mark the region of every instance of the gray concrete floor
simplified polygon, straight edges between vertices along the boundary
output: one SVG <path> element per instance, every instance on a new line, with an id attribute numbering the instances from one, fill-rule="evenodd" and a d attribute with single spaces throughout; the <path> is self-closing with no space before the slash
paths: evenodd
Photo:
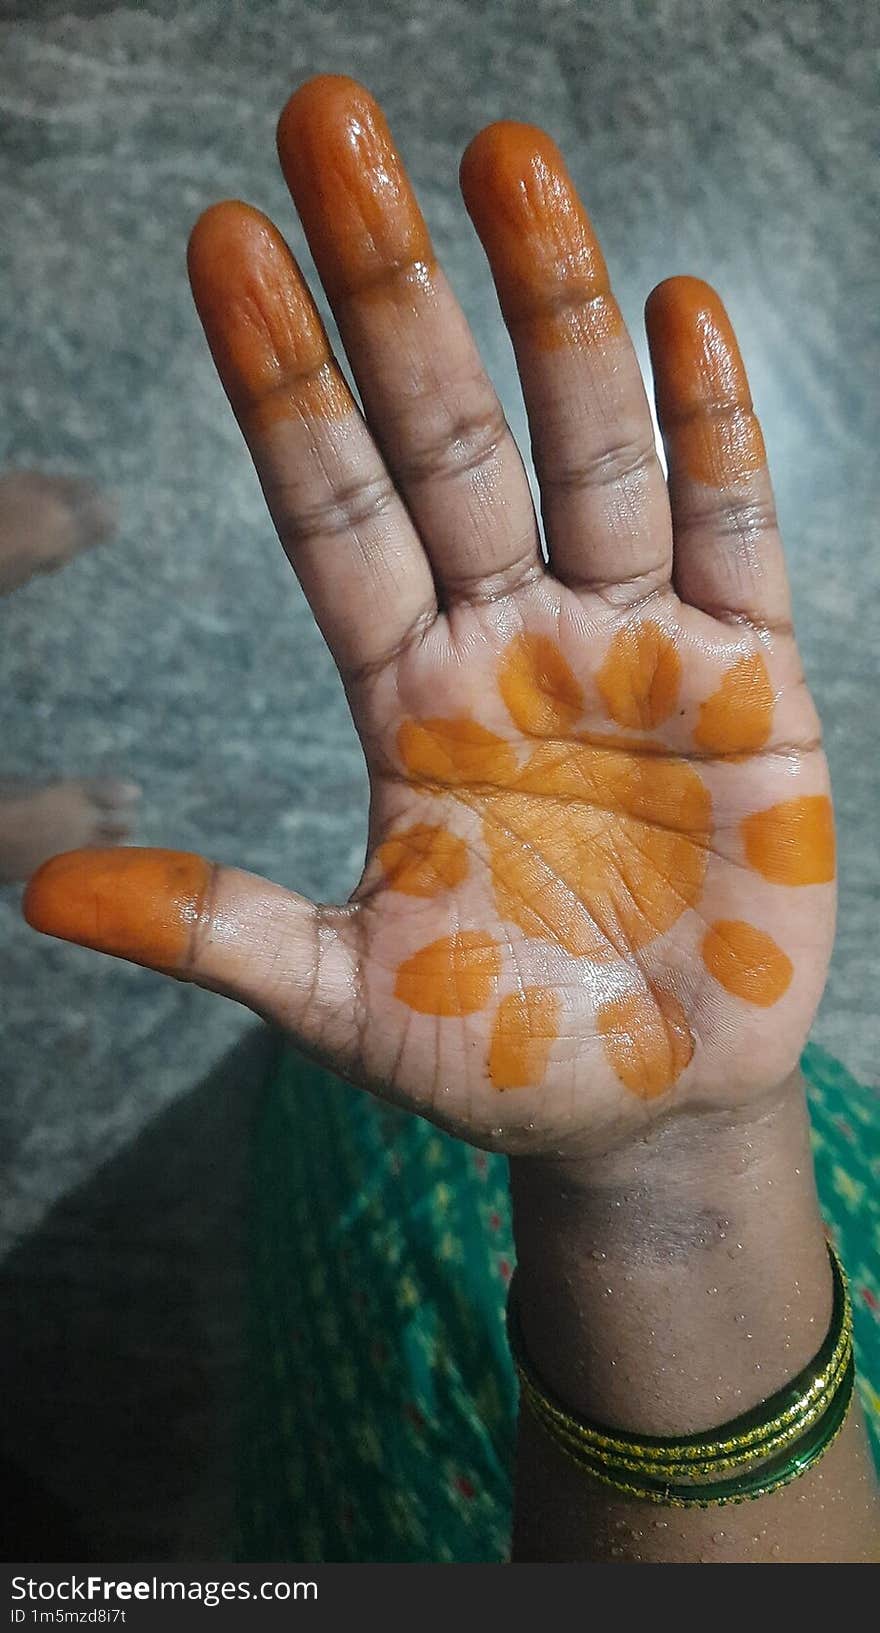
<path id="1" fill-rule="evenodd" d="M 241 195 L 271 212 L 309 264 L 274 159 L 274 118 L 293 85 L 319 68 L 356 73 L 382 98 L 410 165 L 428 218 L 518 433 L 524 429 L 518 389 L 482 257 L 457 196 L 457 158 L 476 127 L 500 115 L 544 122 L 562 143 L 604 241 L 623 308 L 641 342 L 641 301 L 658 279 L 684 269 L 711 278 L 726 295 L 744 347 L 773 462 L 806 665 L 827 731 L 842 851 L 840 936 L 815 1037 L 861 1076 L 877 1082 L 877 649 L 875 168 L 871 165 L 873 6 L 860 0 L 593 0 L 397 0 L 365 7 L 360 0 L 116 5 L 95 0 L 1 0 L 0 13 L 2 392 L 1 461 L 93 474 L 119 495 L 123 520 L 118 541 L 0 605 L 0 769 L 5 774 L 131 772 L 147 789 L 140 840 L 197 849 L 325 897 L 343 897 L 358 875 L 365 832 L 365 776 L 339 684 L 267 521 L 254 477 L 210 366 L 184 278 L 184 240 L 199 209 L 219 196 Z M 2 1230 L 13 1337 L 3 1408 L 5 1448 L 19 1492 L 29 1480 L 47 1552 L 22 1557 L 186 1557 L 223 1549 L 231 1475 L 218 1476 L 237 1328 L 219 1271 L 240 1240 L 240 1156 L 248 1114 L 249 1075 L 226 1068 L 251 1018 L 223 1001 L 71 948 L 37 941 L 19 921 L 17 892 L 0 890 L 0 1134 L 6 1171 Z M 181 1379 L 181 1395 L 128 1391 L 125 1453 L 118 1442 L 119 1326 L 113 1315 L 122 1286 L 133 1308 L 120 1353 L 142 1354 L 139 1325 L 156 1302 L 186 1314 L 162 1328 L 162 1366 Z M 89 1446 L 67 1426 L 58 1456 L 46 1451 L 67 1417 L 49 1397 L 63 1375 L 69 1415 L 103 1413 L 98 1470 L 83 1481 Z M 212 1403 L 191 1411 L 193 1388 L 207 1377 Z M 177 1223 L 156 1234 L 154 1204 Z M 225 1084 L 213 1113 L 201 1089 Z M 109 1519 L 121 1479 L 124 1514 Z M 178 1486 L 159 1477 L 170 1459 Z"/>

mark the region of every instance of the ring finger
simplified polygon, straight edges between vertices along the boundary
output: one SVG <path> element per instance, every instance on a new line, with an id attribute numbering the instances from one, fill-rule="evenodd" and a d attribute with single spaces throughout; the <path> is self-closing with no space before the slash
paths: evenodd
<path id="1" fill-rule="evenodd" d="M 506 121 L 486 128 L 470 144 L 462 162 L 461 181 L 465 201 L 487 254 L 517 358 L 529 420 L 551 566 L 567 585 L 598 591 L 619 606 L 640 600 L 669 581 L 672 563 L 672 537 L 668 498 L 641 372 L 610 287 L 603 255 L 556 144 L 539 128 Z"/>

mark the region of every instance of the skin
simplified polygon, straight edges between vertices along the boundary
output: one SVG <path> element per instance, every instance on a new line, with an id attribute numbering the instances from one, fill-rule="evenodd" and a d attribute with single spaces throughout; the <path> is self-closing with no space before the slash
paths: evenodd
<path id="1" fill-rule="evenodd" d="M 241 203 L 219 204 L 198 222 L 189 248 L 192 289 L 218 369 L 250 447 L 279 535 L 339 666 L 371 774 L 370 842 L 363 878 L 346 907 L 316 906 L 246 874 L 165 853 L 59 858 L 31 882 L 25 911 L 34 926 L 225 991 L 281 1024 L 337 1070 L 477 1144 L 512 1154 L 525 1332 L 539 1362 L 580 1407 L 638 1428 L 657 1387 L 609 1399 L 601 1374 L 577 1386 L 552 1360 L 584 1353 L 570 1289 L 591 1290 L 578 1222 L 611 1200 L 661 1244 L 671 1236 L 669 1197 L 680 1189 L 685 1211 L 755 1206 L 735 1153 L 801 1094 L 792 1074 L 824 983 L 835 917 L 829 788 L 818 723 L 797 655 L 770 485 L 742 362 L 719 297 L 698 279 L 672 278 L 649 298 L 647 323 L 670 476 L 664 480 L 639 370 L 590 223 L 554 143 L 531 126 L 496 124 L 476 137 L 462 160 L 463 195 L 487 254 L 523 380 L 550 559 L 545 565 L 523 465 L 441 268 L 380 109 L 353 81 L 321 76 L 296 92 L 279 121 L 280 160 L 341 334 L 366 416 L 354 406 L 297 265 L 271 222 Z M 574 1541 L 544 1497 L 517 1521 L 520 1557 L 603 1557 L 594 1516 L 608 1505 L 584 1483 L 573 1496 Z M 820 1341 L 830 1285 L 807 1162 L 794 1181 L 789 1215 L 805 1221 L 803 1346 Z M 782 1345 L 772 1323 L 790 1273 L 775 1259 L 752 1267 L 749 1296 L 764 1309 L 763 1345 Z M 533 1490 L 556 1488 L 550 1450 L 532 1446 Z M 691 1232 L 684 1285 L 703 1283 L 705 1250 Z M 613 1244 L 621 1277 L 641 1263 L 633 1234 Z M 656 1192 L 631 1178 L 646 1149 L 656 1153 Z M 660 1324 L 649 1277 L 633 1307 Z M 712 1173 L 728 1161 L 736 1175 L 722 1203 Z M 753 1372 L 740 1387 L 740 1409 L 764 1396 Z M 722 1304 L 732 1327 L 738 1288 L 728 1275 Z M 694 1386 L 680 1407 L 714 1419 Z M 864 1470 L 845 1458 L 838 1475 L 855 1490 Z M 644 1335 L 635 1330 L 629 1377 L 638 1376 Z M 705 1342 L 730 1347 L 723 1329 Z"/>
<path id="2" fill-rule="evenodd" d="M 103 848 L 129 840 L 135 825 L 141 790 L 137 784 L 110 778 L 67 779 L 41 786 L 0 778 L 0 883 L 25 882 L 47 859 L 71 846 Z"/>
<path id="3" fill-rule="evenodd" d="M 116 529 L 115 505 L 89 481 L 34 470 L 18 469 L 0 476 L 0 597 L 21 587 L 34 577 L 59 571 L 79 554 L 108 540 Z"/>
<path id="4" fill-rule="evenodd" d="M 105 846 L 131 838 L 140 790 L 136 784 L 109 778 L 71 778 L 40 786 L 21 779 L 0 779 L 0 884 L 25 882 L 47 858 L 72 847 Z M 81 553 L 107 541 L 116 529 L 115 505 L 89 481 L 20 468 L 0 476 L 0 597 L 13 593 L 35 578 L 59 571 Z"/>

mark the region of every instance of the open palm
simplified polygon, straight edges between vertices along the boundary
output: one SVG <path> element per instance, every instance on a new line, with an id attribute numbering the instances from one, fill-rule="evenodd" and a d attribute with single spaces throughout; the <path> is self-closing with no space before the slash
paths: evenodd
<path id="1" fill-rule="evenodd" d="M 301 88 L 281 116 L 280 156 L 361 395 L 363 418 L 336 363 L 304 280 L 272 223 L 240 203 L 216 206 L 196 226 L 189 253 L 194 293 L 220 373 L 246 436 L 281 538 L 339 665 L 371 770 L 370 850 L 362 880 L 347 907 L 318 907 L 253 877 L 170 852 L 74 853 L 51 863 L 31 882 L 25 911 L 36 926 L 174 972 L 237 997 L 283 1025 L 340 1071 L 479 1143 L 512 1151 L 573 1151 L 621 1137 L 671 1108 L 745 1101 L 775 1085 L 796 1061 L 824 983 L 833 927 L 833 830 L 818 722 L 800 671 L 763 447 L 736 344 L 718 297 L 696 279 L 670 279 L 648 301 L 648 330 L 671 481 L 666 486 L 640 375 L 591 228 L 553 143 L 534 127 L 496 124 L 474 139 L 461 167 L 465 199 L 486 250 L 516 352 L 529 414 L 549 560 L 544 561 L 525 472 L 375 102 L 351 81 L 324 77 Z"/>

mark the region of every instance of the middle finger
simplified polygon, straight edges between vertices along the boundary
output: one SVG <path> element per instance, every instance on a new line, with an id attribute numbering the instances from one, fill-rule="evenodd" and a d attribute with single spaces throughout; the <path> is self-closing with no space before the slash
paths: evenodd
<path id="1" fill-rule="evenodd" d="M 541 570 L 537 523 L 522 461 L 465 319 L 437 262 L 422 214 L 380 108 L 362 86 L 344 77 L 318 76 L 295 92 L 280 118 L 278 139 L 281 164 L 320 276 L 332 306 L 369 423 L 429 554 L 442 603 L 482 600 L 506 593 Z"/>

